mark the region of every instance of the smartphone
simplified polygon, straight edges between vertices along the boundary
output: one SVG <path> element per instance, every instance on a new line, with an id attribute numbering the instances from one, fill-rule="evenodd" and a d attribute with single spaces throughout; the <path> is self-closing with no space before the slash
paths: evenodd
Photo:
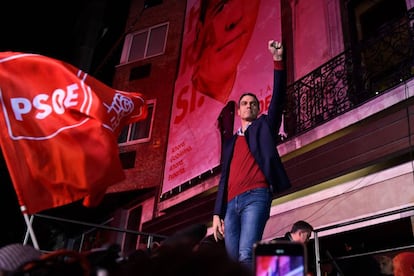
<path id="1" fill-rule="evenodd" d="M 254 262 L 255 276 L 306 276 L 307 272 L 307 255 L 306 248 L 302 243 L 286 241 L 271 241 L 269 242 L 258 242 L 254 244 Z"/>

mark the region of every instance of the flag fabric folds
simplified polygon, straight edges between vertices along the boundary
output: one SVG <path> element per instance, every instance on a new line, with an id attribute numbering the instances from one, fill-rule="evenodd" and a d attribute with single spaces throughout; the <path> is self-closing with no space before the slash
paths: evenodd
<path id="1" fill-rule="evenodd" d="M 82 199 L 85 206 L 96 206 L 101 202 L 108 186 L 117 183 L 125 178 L 119 157 L 117 139 L 123 127 L 129 124 L 147 118 L 147 106 L 141 93 L 115 90 L 68 63 L 40 55 L 11 52 L 0 52 L 0 127 L 1 131 L 0 144 L 20 205 L 25 206 L 27 213 L 31 214 L 70 203 Z"/>

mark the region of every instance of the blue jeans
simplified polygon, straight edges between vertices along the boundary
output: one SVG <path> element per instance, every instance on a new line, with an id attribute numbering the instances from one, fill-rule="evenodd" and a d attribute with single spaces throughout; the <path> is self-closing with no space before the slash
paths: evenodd
<path id="1" fill-rule="evenodd" d="M 246 192 L 233 198 L 228 204 L 224 221 L 225 241 L 226 250 L 230 258 L 243 264 L 252 269 L 253 244 L 262 239 L 262 237 L 266 223 L 269 217 L 272 198 L 269 188 L 258 188 Z"/>

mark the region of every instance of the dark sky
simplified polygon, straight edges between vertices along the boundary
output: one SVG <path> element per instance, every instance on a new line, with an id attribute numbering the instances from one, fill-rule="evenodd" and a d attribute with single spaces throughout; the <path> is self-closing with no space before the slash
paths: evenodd
<path id="1" fill-rule="evenodd" d="M 62 1 L 58 0 L 52 1 L 20 1 L 1 1 L 0 6 L 1 11 L 0 22 L 0 51 L 12 51 L 36 53 L 59 59 L 72 64 L 111 86 L 114 67 L 119 61 L 120 51 L 112 51 L 116 41 L 123 37 L 124 30 L 129 8 L 130 0 L 76 0 Z M 20 212 L 8 172 L 2 156 L 0 156 L 0 246 L 14 242 L 22 242 L 23 234 L 25 230 L 23 217 Z M 87 212 L 77 212 L 75 213 L 87 215 Z M 117 48 L 122 49 L 122 42 Z M 96 216 L 92 209 L 91 216 Z"/>
<path id="2" fill-rule="evenodd" d="M 0 26 L 1 30 L 2 38 L 0 42 L 0 49 L 3 51 L 7 50 L 39 53 L 58 58 L 62 58 L 69 59 L 74 49 L 76 37 L 76 23 L 80 18 L 82 7 L 79 3 L 81 1 L 73 1 L 7 1 L 6 8 L 2 7 L 3 13 L 7 16 L 0 18 L 1 22 Z"/>
<path id="3" fill-rule="evenodd" d="M 119 61 L 119 51 L 111 55 L 111 50 L 115 43 L 123 34 L 130 4 L 130 0 L 97 0 L 41 1 L 3 1 L 0 5 L 2 13 L 0 20 L 0 51 L 15 51 L 39 53 L 68 62 L 104 81 L 110 82 L 110 75 L 97 71 L 98 68 L 102 68 L 102 64 L 108 57 L 114 59 L 107 66 L 114 67 L 115 63 Z"/>

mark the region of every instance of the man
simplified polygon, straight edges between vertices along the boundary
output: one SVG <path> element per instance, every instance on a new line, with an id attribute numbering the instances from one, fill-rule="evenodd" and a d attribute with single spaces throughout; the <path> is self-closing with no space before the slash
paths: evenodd
<path id="1" fill-rule="evenodd" d="M 300 220 L 295 222 L 292 226 L 290 231 L 286 233 L 283 237 L 273 239 L 273 241 L 289 241 L 302 243 L 306 246 L 310 238 L 313 231 L 313 226 L 307 222 L 302 220 Z M 315 263 L 314 256 L 308 253 L 307 256 L 307 269 L 308 271 L 307 276 L 311 276 L 316 275 L 316 272 L 314 264 Z M 308 248 L 306 247 L 307 252 L 309 252 Z"/>
<path id="2" fill-rule="evenodd" d="M 284 99 L 286 95 L 286 84 L 283 57 L 283 48 L 281 43 L 270 40 L 268 44 L 268 48 L 273 57 L 274 63 L 274 80 L 273 93 L 267 115 L 258 116 L 260 110 L 258 98 L 252 93 L 242 94 L 239 100 L 237 113 L 241 121 L 241 127 L 231 138 L 224 142 L 222 153 L 222 171 L 218 187 L 218 191 L 213 216 L 213 232 L 215 240 L 224 238 L 227 252 L 231 258 L 240 262 L 252 268 L 252 256 L 253 244 L 262 239 L 263 232 L 270 213 L 271 202 L 273 195 L 289 188 L 291 185 L 276 148 L 277 135 L 281 122 Z"/>
<path id="3" fill-rule="evenodd" d="M 298 242 L 305 244 L 309 241 L 311 234 L 313 230 L 313 226 L 308 223 L 308 222 L 301 220 L 299 220 L 293 224 L 291 229 L 290 232 L 285 233 L 284 237 L 273 239 L 276 240 L 282 240 Z"/>

